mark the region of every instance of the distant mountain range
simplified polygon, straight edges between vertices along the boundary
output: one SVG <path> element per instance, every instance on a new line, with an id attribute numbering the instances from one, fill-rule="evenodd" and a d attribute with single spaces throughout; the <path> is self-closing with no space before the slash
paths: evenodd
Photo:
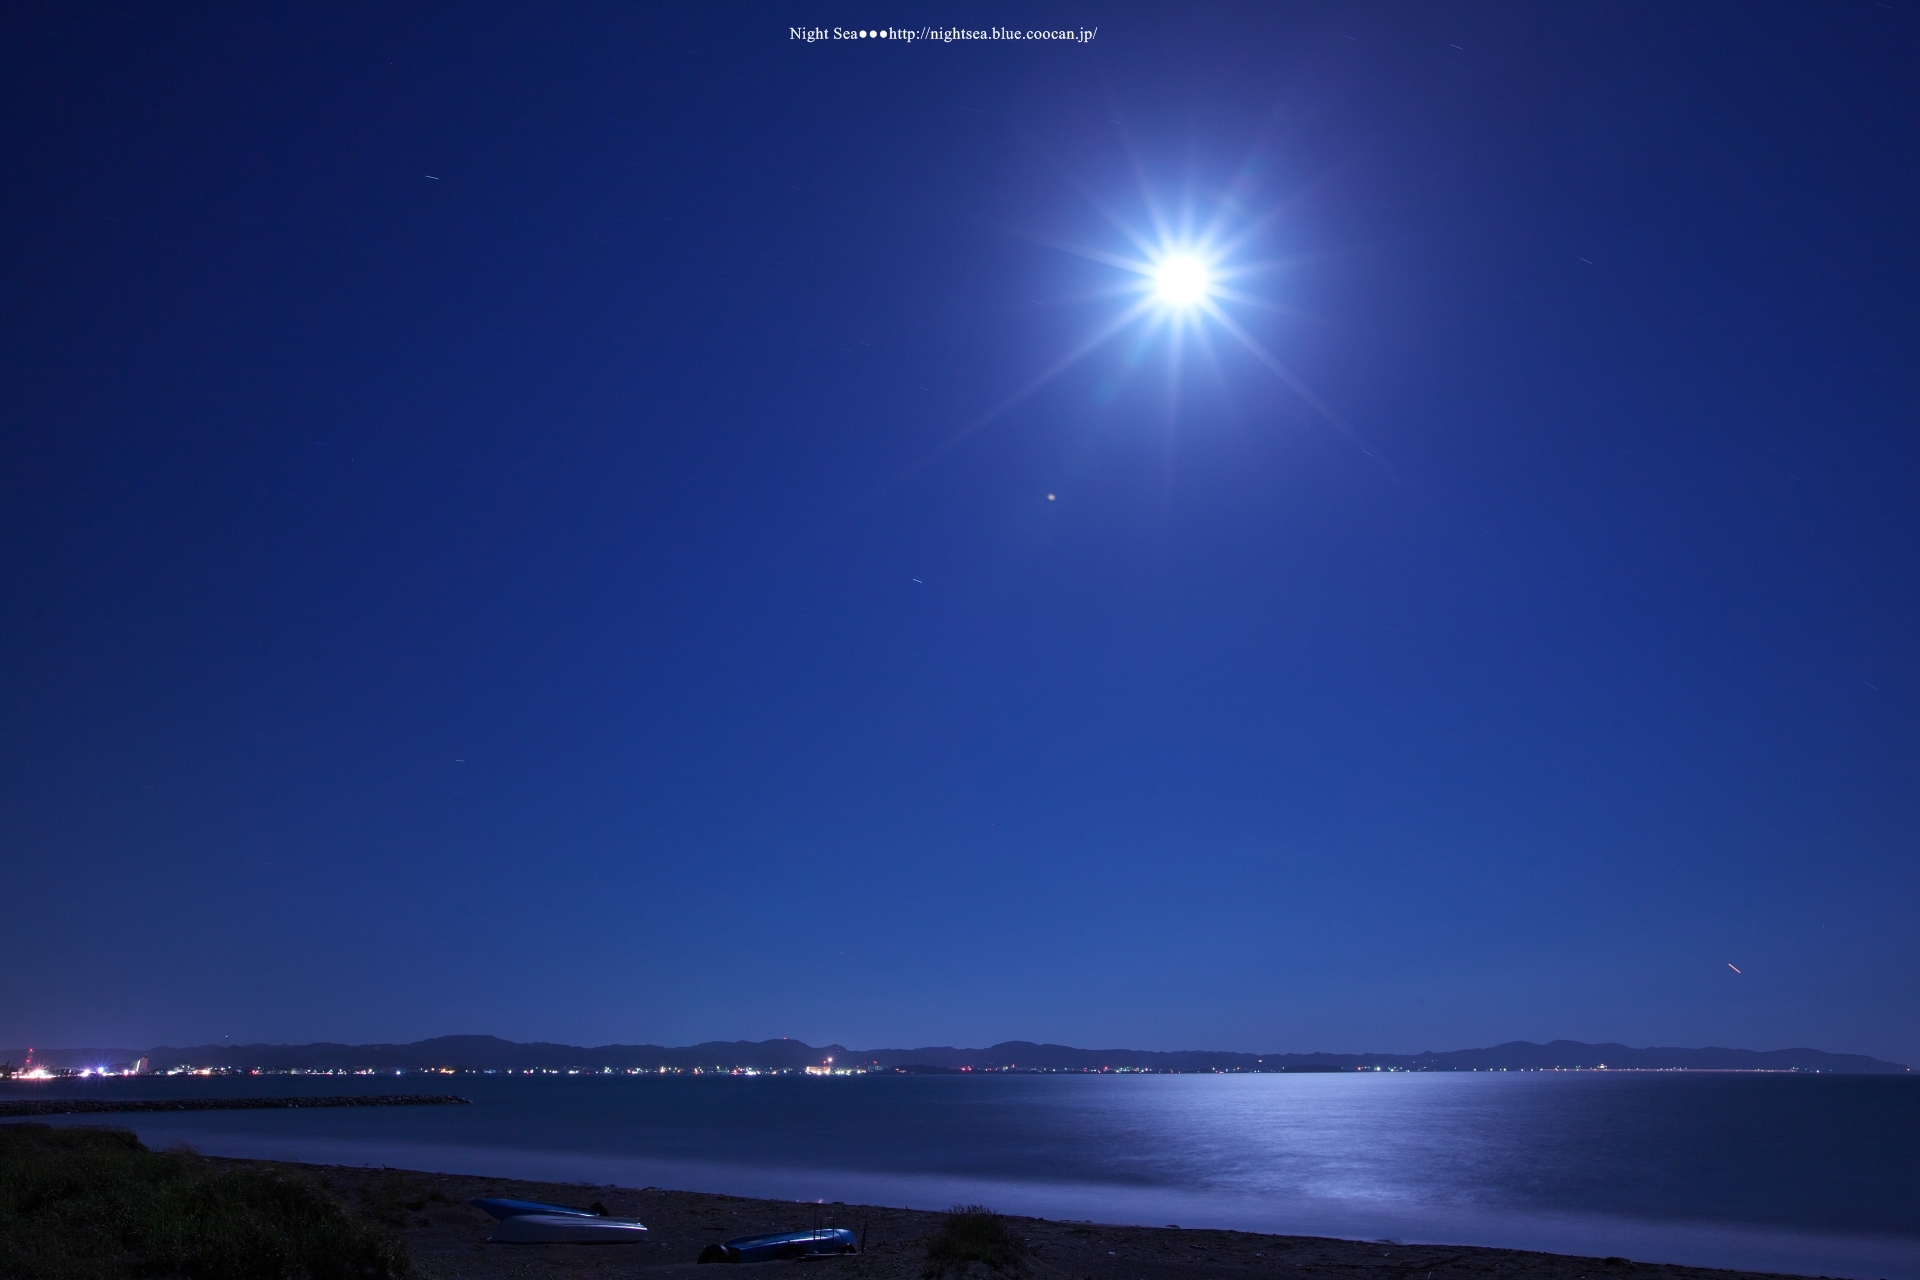
<path id="1" fill-rule="evenodd" d="M 212 1045 L 134 1049 L 35 1050 L 34 1063 L 75 1069 L 133 1062 L 144 1056 L 157 1071 L 179 1066 L 275 1070 L 429 1069 L 446 1067 L 468 1070 L 731 1069 L 796 1070 L 831 1058 L 836 1066 L 867 1065 L 935 1070 L 1144 1071 L 1171 1072 L 1330 1072 L 1378 1068 L 1423 1071 L 1518 1070 L 1599 1068 L 1657 1070 L 1791 1070 L 1857 1074 L 1904 1073 L 1911 1068 L 1865 1056 L 1807 1049 L 1647 1048 L 1557 1040 L 1544 1045 L 1519 1040 L 1489 1048 L 1415 1054 L 1265 1054 L 1199 1051 L 1091 1050 L 1021 1041 L 1004 1042 L 985 1049 L 937 1048 L 851 1050 L 839 1045 L 812 1046 L 797 1040 L 710 1042 L 692 1046 L 610 1045 L 590 1048 L 540 1042 L 518 1043 L 490 1036 L 446 1036 L 405 1044 Z M 27 1050 L 0 1050 L 0 1058 L 22 1066 Z"/>

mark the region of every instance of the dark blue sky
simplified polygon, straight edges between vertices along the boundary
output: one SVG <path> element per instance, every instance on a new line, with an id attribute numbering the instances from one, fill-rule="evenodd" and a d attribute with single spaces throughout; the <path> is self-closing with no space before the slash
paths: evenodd
<path id="1" fill-rule="evenodd" d="M 8 895 L 0 1042 L 48 1044 L 411 1038 L 468 1031 L 593 1043 L 787 1035 L 867 1046 L 1033 1039 L 1160 1048 L 1425 1050 L 1519 1038 L 1816 1047 L 1920 1060 L 1920 814 L 1915 7 L 1901 3 L 1060 7 L 375 6 L 304 11 L 60 5 L 15 15 L 5 53 L 0 640 L 0 830 Z M 1211 320 L 1173 376 L 1164 329 L 1123 333 L 923 467 L 937 448 L 1119 314 L 1126 272 L 1053 246 L 1127 253 L 1153 202 L 1248 234 L 1233 262 L 1277 261 L 1223 308 L 1349 426 L 1343 434 Z M 792 24 L 1099 26 L 1086 45 L 792 41 Z"/>

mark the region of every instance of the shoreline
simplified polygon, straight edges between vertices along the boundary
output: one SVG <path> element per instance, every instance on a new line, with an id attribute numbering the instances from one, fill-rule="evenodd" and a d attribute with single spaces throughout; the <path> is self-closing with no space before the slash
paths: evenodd
<path id="1" fill-rule="evenodd" d="M 248 1097 L 216 1099 L 38 1099 L 0 1101 L 0 1119 L 44 1118 L 53 1116 L 204 1111 L 268 1110 L 364 1107 L 471 1105 L 470 1100 L 456 1095 L 390 1094 L 386 1095 L 340 1095 Z"/>
<path id="2" fill-rule="evenodd" d="M 316 1179 L 348 1203 L 385 1221 L 404 1239 L 421 1280 L 497 1280 L 533 1274 L 577 1280 L 608 1280 L 634 1272 L 693 1275 L 702 1248 L 737 1235 L 841 1225 L 868 1236 L 867 1252 L 849 1258 L 757 1266 L 826 1268 L 843 1280 L 921 1280 L 926 1256 L 920 1242 L 940 1224 L 941 1209 L 761 1199 L 711 1193 L 251 1159 L 209 1157 L 215 1164 L 278 1168 Z M 1007 1215 L 1006 1222 L 1032 1246 L 1032 1280 L 1210 1280 L 1223 1275 L 1250 1280 L 1355 1280 L 1355 1276 L 1436 1280 L 1751 1280 L 1783 1274 L 1484 1247 L 1361 1241 L 1216 1229 L 1116 1225 Z M 511 1245 L 486 1243 L 495 1223 L 465 1202 L 478 1196 L 498 1196 L 587 1206 L 598 1200 L 614 1216 L 637 1218 L 650 1229 L 645 1243 L 626 1245 Z M 730 1272 L 700 1269 L 707 1280 L 722 1280 Z"/>

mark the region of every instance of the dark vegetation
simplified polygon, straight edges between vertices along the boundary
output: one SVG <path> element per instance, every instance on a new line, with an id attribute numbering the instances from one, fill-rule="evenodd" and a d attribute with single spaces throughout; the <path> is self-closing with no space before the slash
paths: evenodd
<path id="1" fill-rule="evenodd" d="M 128 1130 L 7 1123 L 0 1126 L 0 1275 L 13 1280 L 110 1280 L 151 1277 L 169 1280 L 391 1280 L 408 1274 L 409 1258 L 399 1239 L 375 1222 L 351 1212 L 320 1184 L 297 1175 L 265 1167 L 217 1166 L 188 1151 L 151 1153 Z"/>
<path id="2" fill-rule="evenodd" d="M 1010 1230 L 1005 1220 L 983 1205 L 967 1205 L 953 1207 L 943 1217 L 940 1228 L 926 1240 L 926 1274 L 931 1277 L 943 1276 L 950 1271 L 964 1274 L 972 1263 L 981 1263 L 994 1273 L 1006 1272 L 1022 1276 L 1027 1270 L 1027 1247 L 1022 1238 Z"/>

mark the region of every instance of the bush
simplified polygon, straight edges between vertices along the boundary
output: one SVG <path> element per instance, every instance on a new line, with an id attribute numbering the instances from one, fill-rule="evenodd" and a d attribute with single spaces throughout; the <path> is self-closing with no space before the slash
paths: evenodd
<path id="1" fill-rule="evenodd" d="M 28 1280 L 115 1280 L 120 1277 L 168 1277 L 180 1280 L 397 1280 L 409 1271 L 409 1260 L 399 1239 L 352 1214 L 318 1185 L 275 1170 L 241 1166 L 222 1169 L 188 1152 L 151 1153 L 127 1130 L 9 1123 L 0 1126 L 0 1275 Z"/>
<path id="2" fill-rule="evenodd" d="M 972 1262 L 980 1262 L 995 1274 L 1004 1271 L 1019 1275 L 1027 1271 L 1026 1243 L 1008 1228 L 1004 1220 L 983 1205 L 967 1205 L 953 1207 L 946 1213 L 940 1230 L 926 1241 L 927 1262 L 926 1275 L 943 1276 L 950 1270 L 964 1273 Z"/>

